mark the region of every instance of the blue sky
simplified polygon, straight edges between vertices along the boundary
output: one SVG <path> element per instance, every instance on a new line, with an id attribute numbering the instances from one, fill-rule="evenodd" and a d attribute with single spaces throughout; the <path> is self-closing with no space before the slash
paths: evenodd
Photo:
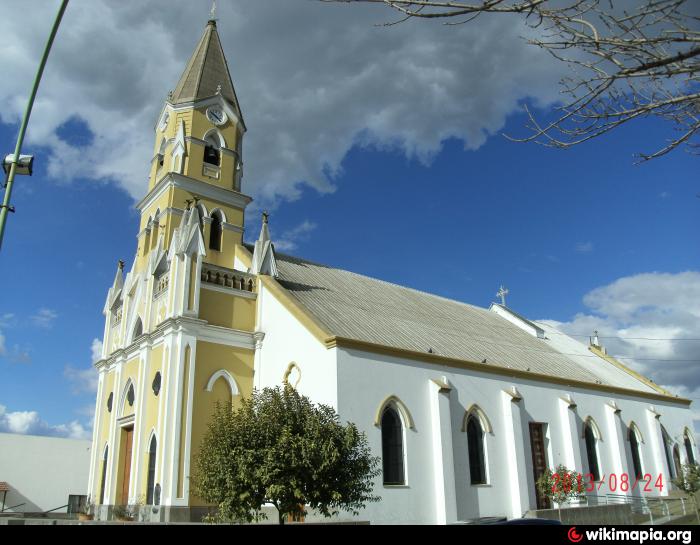
<path id="1" fill-rule="evenodd" d="M 595 327 L 611 337 L 699 338 L 700 263 L 698 259 L 699 158 L 683 151 L 637 166 L 633 155 L 669 137 L 668 127 L 656 120 L 643 120 L 567 152 L 508 141 L 497 133 L 521 134 L 525 119 L 516 107 L 528 93 L 543 102 L 551 92 L 536 79 L 517 101 L 507 97 L 498 116 L 474 122 L 480 115 L 474 104 L 457 115 L 465 117 L 464 127 L 427 109 L 410 122 L 425 132 L 394 122 L 375 122 L 387 104 L 312 101 L 297 118 L 287 113 L 287 105 L 254 93 L 253 74 L 237 44 L 227 46 L 224 9 L 220 27 L 249 131 L 243 153 L 250 154 L 242 189 L 256 198 L 246 218 L 246 240 L 258 235 L 260 207 L 271 208 L 271 233 L 279 248 L 299 256 L 481 306 L 488 306 L 501 283 L 509 288 L 508 305 L 530 318 L 552 320 L 569 332 L 587 336 Z M 152 125 L 166 88 L 173 85 L 202 29 L 189 21 L 187 40 L 176 49 L 162 78 L 139 72 L 145 87 L 134 96 L 118 95 L 109 100 L 135 103 L 132 109 L 100 103 L 91 93 L 83 108 L 60 101 L 67 96 L 61 71 L 49 72 L 25 150 L 37 155 L 35 176 L 19 178 L 12 202 L 18 211 L 11 215 L 0 257 L 0 385 L 0 428 L 12 415 L 15 431 L 78 436 L 88 434 L 94 400 L 91 346 L 103 333 L 102 306 L 119 258 L 132 263 L 138 219 L 133 204 L 146 190 L 146 158 L 152 151 Z M 700 341 L 631 342 L 611 338 L 607 343 L 613 353 L 640 357 L 628 362 L 684 395 L 700 398 Z M 18 127 L 16 114 L 23 90 L 0 90 L 0 150 L 11 152 Z M 99 115 L 112 116 L 115 107 L 135 137 L 118 162 L 104 144 L 111 136 L 100 124 Z M 275 147 L 262 149 L 279 134 L 300 135 L 291 155 Z M 325 80 L 301 94 L 335 92 Z M 260 56 L 262 67 L 271 53 L 262 45 L 245 55 Z M 397 103 L 420 106 L 411 95 L 395 97 Z M 265 90 L 276 89 L 283 103 L 288 91 L 272 82 Z M 434 106 L 438 111 L 454 109 L 451 100 Z M 63 23 L 82 28 L 77 14 Z M 478 78 L 465 78 L 475 95 Z M 115 35 L 119 28 L 121 13 L 115 13 Z M 296 164 L 288 156 L 303 157 Z"/>

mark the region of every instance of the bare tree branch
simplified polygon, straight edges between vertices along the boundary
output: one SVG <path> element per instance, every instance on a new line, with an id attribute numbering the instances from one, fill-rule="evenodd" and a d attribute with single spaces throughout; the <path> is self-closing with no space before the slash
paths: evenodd
<path id="1" fill-rule="evenodd" d="M 682 145 L 698 150 L 700 131 L 700 11 L 695 0 L 640 0 L 634 10 L 628 11 L 616 6 L 613 0 L 485 0 L 472 2 L 429 0 L 320 0 L 326 2 L 362 3 L 381 4 L 400 13 L 402 18 L 388 25 L 400 24 L 410 19 L 461 19 L 446 25 L 467 24 L 482 13 L 508 14 L 522 18 L 535 35 L 528 43 L 547 51 L 555 58 L 571 67 L 571 74 L 560 82 L 564 99 L 556 108 L 557 116 L 553 122 L 540 124 L 531 110 L 527 108 L 529 136 L 509 139 L 519 141 L 532 141 L 559 148 L 568 148 L 609 132 L 626 123 L 642 117 L 656 116 L 669 123 L 681 136 L 657 146 L 657 151 L 639 154 L 641 162 L 663 156 Z"/>

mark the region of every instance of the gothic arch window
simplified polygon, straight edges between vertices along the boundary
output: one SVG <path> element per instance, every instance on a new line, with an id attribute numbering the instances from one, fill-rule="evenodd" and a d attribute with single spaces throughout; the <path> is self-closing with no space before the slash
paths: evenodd
<path id="1" fill-rule="evenodd" d="M 230 389 L 232 396 L 239 395 L 240 391 L 234 377 L 227 370 L 221 369 L 212 374 L 207 383 L 205 390 L 209 392 L 213 390 L 215 384 L 218 379 L 223 378 L 227 383 Z"/>
<path id="2" fill-rule="evenodd" d="M 132 340 L 132 342 L 139 338 L 139 337 L 143 335 L 143 327 L 142 322 L 140 317 L 137 317 L 137 319 L 133 329 Z"/>
<path id="3" fill-rule="evenodd" d="M 164 164 L 164 157 L 167 145 L 167 141 L 164 137 L 161 141 L 161 142 L 157 156 L 158 165 L 158 169 L 162 168 Z"/>
<path id="4" fill-rule="evenodd" d="M 108 447 L 106 444 L 104 451 L 102 462 L 102 466 L 101 479 L 100 489 L 99 504 L 104 504 L 104 500 L 106 483 L 106 478 L 108 455 Z"/>
<path id="5" fill-rule="evenodd" d="M 677 444 L 673 448 L 673 464 L 675 472 L 675 478 L 676 478 L 682 475 L 682 465 L 680 455 L 680 450 Z"/>
<path id="6" fill-rule="evenodd" d="M 218 210 L 212 211 L 211 218 L 210 233 L 209 248 L 221 252 L 223 228 L 223 220 L 221 212 Z"/>
<path id="7" fill-rule="evenodd" d="M 162 377 L 160 371 L 158 371 L 155 375 L 152 384 L 152 389 L 155 396 L 158 396 L 161 388 Z"/>
<path id="8" fill-rule="evenodd" d="M 689 431 L 686 429 L 684 436 L 684 444 L 686 451 L 687 464 L 696 464 L 693 449 L 693 443 L 691 439 Z"/>
<path id="9" fill-rule="evenodd" d="M 644 474 L 643 470 L 640 450 L 639 443 L 643 441 L 641 434 L 638 428 L 634 422 L 632 422 L 629 427 L 628 438 L 631 450 L 634 474 L 637 479 L 642 479 Z"/>
<path id="10" fill-rule="evenodd" d="M 384 485 L 405 485 L 404 459 L 404 438 L 402 421 L 398 411 L 392 403 L 384 409 L 381 419 L 382 447 L 383 477 L 383 481 Z"/>
<path id="11" fill-rule="evenodd" d="M 135 391 L 134 384 L 131 378 L 128 378 L 127 382 L 122 391 L 120 400 L 120 404 L 118 408 L 117 416 L 120 417 L 130 414 L 131 411 L 128 409 L 133 409 L 135 401 Z"/>
<path id="12" fill-rule="evenodd" d="M 586 450 L 589 473 L 593 476 L 593 481 L 599 481 L 601 477 L 598 456 L 598 447 L 597 443 L 601 439 L 599 431 L 593 419 L 589 417 L 584 424 L 584 438 L 586 446 Z"/>
<path id="13" fill-rule="evenodd" d="M 208 132 L 204 138 L 205 145 L 204 156 L 204 162 L 211 165 L 220 166 L 221 153 L 221 149 L 224 145 L 221 136 L 216 132 Z"/>
<path id="14" fill-rule="evenodd" d="M 661 426 L 663 444 L 667 465 L 669 470 L 669 474 L 671 478 L 675 478 L 678 476 L 675 470 L 673 459 L 673 455 L 672 451 L 673 447 L 673 442 L 670 436 L 664 426 Z"/>
<path id="15" fill-rule="evenodd" d="M 157 445 L 158 444 L 154 433 L 150 442 L 148 454 L 147 492 L 147 505 L 154 505 L 155 481 L 156 461 Z"/>
<path id="16" fill-rule="evenodd" d="M 484 429 L 479 417 L 476 413 L 472 413 L 467 418 L 466 427 L 468 447 L 469 467 L 471 484 L 475 485 L 487 483 L 487 479 L 484 446 Z"/>
<path id="17" fill-rule="evenodd" d="M 150 249 L 151 243 L 151 227 L 153 220 L 153 218 L 149 216 L 148 220 L 145 225 L 144 230 L 144 242 L 143 251 L 142 255 L 146 255 Z"/>

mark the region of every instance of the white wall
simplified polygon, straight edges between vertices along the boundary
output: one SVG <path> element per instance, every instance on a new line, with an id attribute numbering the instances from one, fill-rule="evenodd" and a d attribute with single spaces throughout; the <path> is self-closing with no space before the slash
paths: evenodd
<path id="1" fill-rule="evenodd" d="M 614 398 L 621 410 L 619 416 L 624 434 L 622 442 L 625 452 L 620 455 L 623 471 L 632 474 L 632 462 L 626 431 L 631 420 L 637 423 L 645 440 L 640 446 L 644 471 L 656 476 L 661 472 L 668 481 L 668 473 L 660 439 L 655 436 L 655 423 L 660 422 L 680 444 L 682 457 L 685 463 L 682 434 L 686 426 L 692 430 L 691 411 L 681 405 L 576 388 L 564 389 L 560 386 L 441 366 L 352 350 L 338 350 L 338 409 L 341 419 L 352 421 L 367 434 L 370 445 L 376 456 L 381 456 L 381 430 L 374 425 L 376 411 L 387 396 L 396 395 L 404 402 L 415 422 L 415 430 L 406 430 L 406 457 L 407 487 L 383 487 L 380 475 L 374 492 L 382 496 L 382 501 L 369 505 L 359 517 L 374 522 L 406 522 L 433 523 L 439 520 L 435 505 L 430 396 L 431 379 L 447 379 L 452 385 L 450 397 L 456 509 L 458 521 L 484 516 L 515 516 L 511 508 L 513 495 L 518 493 L 517 479 L 523 483 L 522 513 L 536 505 L 528 422 L 546 422 L 548 465 L 567 464 L 564 426 L 569 425 L 562 416 L 560 397 L 569 392 L 577 406 L 572 410 L 575 429 L 570 433 L 577 441 L 579 467 L 568 467 L 584 473 L 588 472 L 583 438 L 583 420 L 592 415 L 602 432 L 602 441 L 598 445 L 600 471 L 607 475 L 620 472 L 612 447 L 615 443 L 607 421 L 606 405 Z M 461 431 L 465 411 L 474 403 L 478 404 L 490 420 L 494 431 L 485 437 L 489 485 L 471 486 L 469 476 L 466 433 Z M 503 391 L 514 385 L 523 397 L 518 404 L 522 421 L 515 424 L 516 438 L 524 459 L 518 467 L 516 481 L 508 471 L 506 431 L 508 424 Z M 662 416 L 657 420 L 650 411 L 651 406 Z M 611 492 L 604 487 L 600 493 Z M 669 493 L 666 486 L 661 494 Z"/>
<path id="2" fill-rule="evenodd" d="M 11 489 L 7 494 L 6 507 L 26 503 L 9 512 L 31 512 L 46 511 L 67 504 L 69 495 L 87 495 L 91 441 L 15 434 L 0 433 L 0 480 L 8 483 Z M 67 512 L 65 508 L 56 512 Z"/>
<path id="3" fill-rule="evenodd" d="M 315 402 L 329 405 L 337 408 L 336 349 L 328 349 L 317 339 L 262 285 L 258 296 L 258 318 L 257 330 L 265 333 L 261 348 L 256 355 L 255 386 L 261 388 L 281 385 L 284 374 L 291 362 L 295 362 L 301 371 L 301 376 L 298 386 L 299 392 L 309 397 Z"/>

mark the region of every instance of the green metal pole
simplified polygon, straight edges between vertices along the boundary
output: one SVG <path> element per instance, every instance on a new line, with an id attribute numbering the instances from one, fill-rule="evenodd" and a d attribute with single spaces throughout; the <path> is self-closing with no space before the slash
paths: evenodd
<path id="1" fill-rule="evenodd" d="M 68 4 L 68 0 L 62 0 L 61 6 L 57 15 L 45 48 L 34 82 L 29 100 L 24 115 L 17 140 L 13 159 L 12 159 L 5 187 L 5 193 L 3 203 L 0 207 L 0 248 L 2 245 L 8 212 L 13 211 L 10 206 L 10 202 L 16 169 L 20 154 L 28 122 L 33 105 L 48 57 L 55 37 L 62 18 Z"/>

